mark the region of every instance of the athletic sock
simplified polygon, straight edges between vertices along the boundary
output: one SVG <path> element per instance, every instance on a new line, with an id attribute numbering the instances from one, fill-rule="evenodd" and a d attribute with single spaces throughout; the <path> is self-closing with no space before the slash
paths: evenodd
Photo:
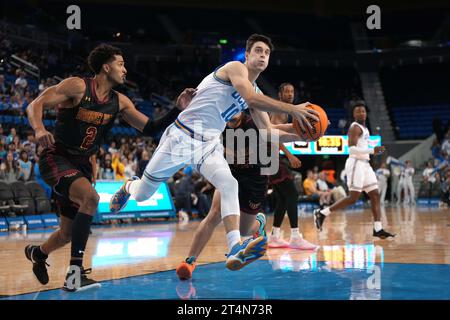
<path id="1" fill-rule="evenodd" d="M 226 236 L 227 236 L 227 244 L 229 249 L 231 250 L 236 243 L 240 242 L 241 238 L 239 230 L 233 230 L 229 232 L 228 232 Z"/>
<path id="2" fill-rule="evenodd" d="M 273 227 L 271 234 L 276 238 L 280 238 L 280 228 L 278 227 Z"/>
<path id="3" fill-rule="evenodd" d="M 71 257 L 72 257 L 71 266 L 73 261 L 73 264 L 81 266 L 83 257 L 90 231 L 90 227 L 93 219 L 93 216 L 80 212 L 79 211 L 73 221 L 72 234 Z"/>
<path id="4" fill-rule="evenodd" d="M 381 230 L 382 230 L 382 225 L 381 221 L 375 221 L 374 224 L 374 230 L 377 232 Z"/>
<path id="5" fill-rule="evenodd" d="M 328 206 L 327 208 L 325 208 L 321 210 L 320 209 L 320 213 L 321 213 L 326 216 L 328 216 L 331 212 Z"/>

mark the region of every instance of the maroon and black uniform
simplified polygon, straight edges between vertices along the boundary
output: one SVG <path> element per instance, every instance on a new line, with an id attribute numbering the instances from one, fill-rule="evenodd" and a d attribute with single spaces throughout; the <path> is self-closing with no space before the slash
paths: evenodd
<path id="1" fill-rule="evenodd" d="M 77 178 L 84 177 L 92 182 L 92 166 L 89 157 L 98 151 L 103 139 L 111 128 L 119 111 L 119 102 L 118 93 L 112 89 L 105 101 L 99 101 L 95 92 L 94 79 L 84 79 L 86 86 L 85 94 L 77 106 L 70 108 L 58 108 L 57 118 L 54 137 L 55 141 L 54 146 L 44 149 L 39 159 L 39 168 L 45 182 L 51 186 L 57 195 L 58 205 L 61 214 L 73 219 L 78 211 L 78 206 L 69 199 L 69 187 Z"/>
<path id="2" fill-rule="evenodd" d="M 264 202 L 265 203 L 268 184 L 268 176 L 261 174 L 261 168 L 265 166 L 260 161 L 259 156 L 256 164 L 249 164 L 249 160 L 254 153 L 259 154 L 259 145 L 261 142 L 258 134 L 258 141 L 256 145 L 250 145 L 249 139 L 246 139 L 245 144 L 245 164 L 237 164 L 237 157 L 238 153 L 236 140 L 234 144 L 234 160 L 233 164 L 230 164 L 230 169 L 234 178 L 238 181 L 240 210 L 246 213 L 254 215 L 262 211 Z M 239 126 L 233 130 L 241 129 L 245 132 L 249 130 L 255 130 L 256 134 L 258 130 L 251 117 L 246 114 L 244 114 Z M 226 149 L 226 134 L 223 134 L 223 143 Z M 227 128 L 228 131 L 233 129 Z"/>

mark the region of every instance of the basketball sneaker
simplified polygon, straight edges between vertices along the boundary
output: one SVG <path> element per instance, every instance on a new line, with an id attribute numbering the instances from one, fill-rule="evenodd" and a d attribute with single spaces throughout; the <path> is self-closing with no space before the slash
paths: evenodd
<path id="1" fill-rule="evenodd" d="M 184 261 L 180 263 L 176 270 L 176 272 L 180 280 L 187 280 L 191 278 L 196 266 L 195 261 L 195 256 L 194 258 L 193 256 L 188 258 Z"/>
<path id="2" fill-rule="evenodd" d="M 63 288 L 63 290 L 70 292 L 77 292 L 82 291 L 93 288 L 97 288 L 102 287 L 100 283 L 94 280 L 87 277 L 87 274 L 91 274 L 92 270 L 91 268 L 85 269 L 75 265 L 73 265 L 68 268 L 68 270 Z M 78 273 L 76 268 L 79 268 Z"/>
<path id="3" fill-rule="evenodd" d="M 383 229 L 382 229 L 377 232 L 374 229 L 373 232 L 373 236 L 375 237 L 379 237 L 381 239 L 385 239 L 389 237 L 395 237 L 395 234 L 392 234 L 388 232 Z"/>
<path id="4" fill-rule="evenodd" d="M 326 217 L 325 215 L 320 212 L 320 209 L 315 209 L 313 213 L 314 217 L 314 222 L 316 227 L 318 231 L 322 231 L 322 226 L 324 221 Z"/>
<path id="5" fill-rule="evenodd" d="M 287 248 L 289 247 L 289 243 L 281 238 L 270 234 L 268 242 L 268 247 L 271 248 Z"/>
<path id="6" fill-rule="evenodd" d="M 47 266 L 51 266 L 46 262 L 46 259 L 40 259 L 36 257 L 35 252 L 35 251 L 38 247 L 39 246 L 31 245 L 27 245 L 25 248 L 25 255 L 27 259 L 31 261 L 33 265 L 32 269 L 34 274 L 38 280 L 41 284 L 45 285 L 49 282 L 49 278 L 47 270 Z"/>
<path id="7" fill-rule="evenodd" d="M 294 237 L 296 238 L 291 237 L 290 240 L 289 245 L 288 243 L 289 248 L 293 249 L 304 250 L 315 250 L 319 248 L 319 246 L 311 243 L 303 238 L 304 237 Z"/>
<path id="8" fill-rule="evenodd" d="M 126 186 L 128 182 L 140 179 L 136 176 L 132 176 L 134 177 L 129 178 L 123 185 L 112 197 L 110 201 L 110 211 L 113 213 L 117 213 L 121 211 L 125 206 L 130 197 L 130 193 L 126 190 Z"/>
<path id="9" fill-rule="evenodd" d="M 263 213 L 259 213 L 256 215 L 256 219 L 260 224 L 260 225 L 258 229 L 254 235 L 254 238 L 256 238 L 260 236 L 262 236 L 266 237 L 267 235 L 265 230 L 265 226 L 267 222 L 265 215 Z"/>
<path id="10" fill-rule="evenodd" d="M 228 254 L 227 253 L 226 267 L 230 270 L 234 271 L 239 270 L 248 264 L 262 257 L 265 253 L 267 249 L 267 238 L 263 236 L 260 236 L 256 238 L 250 238 L 242 242 L 239 242 L 233 246 Z"/>

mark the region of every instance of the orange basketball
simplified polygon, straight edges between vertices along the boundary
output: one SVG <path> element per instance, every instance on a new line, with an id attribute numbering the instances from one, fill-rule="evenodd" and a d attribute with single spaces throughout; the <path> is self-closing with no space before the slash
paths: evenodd
<path id="1" fill-rule="evenodd" d="M 306 127 L 305 130 L 301 129 L 298 120 L 294 118 L 293 121 L 293 125 L 297 134 L 305 141 L 315 141 L 324 135 L 328 126 L 328 118 L 326 113 L 321 107 L 317 105 L 312 104 L 307 106 L 307 108 L 315 109 L 318 113 L 319 121 L 315 121 L 308 118 L 309 121 L 313 128 Z"/>

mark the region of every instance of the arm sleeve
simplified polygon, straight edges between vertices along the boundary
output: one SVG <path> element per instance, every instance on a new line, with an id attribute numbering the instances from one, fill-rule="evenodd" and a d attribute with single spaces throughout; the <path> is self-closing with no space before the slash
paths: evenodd
<path id="1" fill-rule="evenodd" d="M 143 130 L 143 134 L 146 135 L 154 135 L 166 128 L 168 126 L 175 121 L 180 112 L 180 110 L 176 108 L 173 108 L 165 115 L 157 119 L 153 120 L 149 119 L 145 126 Z"/>

